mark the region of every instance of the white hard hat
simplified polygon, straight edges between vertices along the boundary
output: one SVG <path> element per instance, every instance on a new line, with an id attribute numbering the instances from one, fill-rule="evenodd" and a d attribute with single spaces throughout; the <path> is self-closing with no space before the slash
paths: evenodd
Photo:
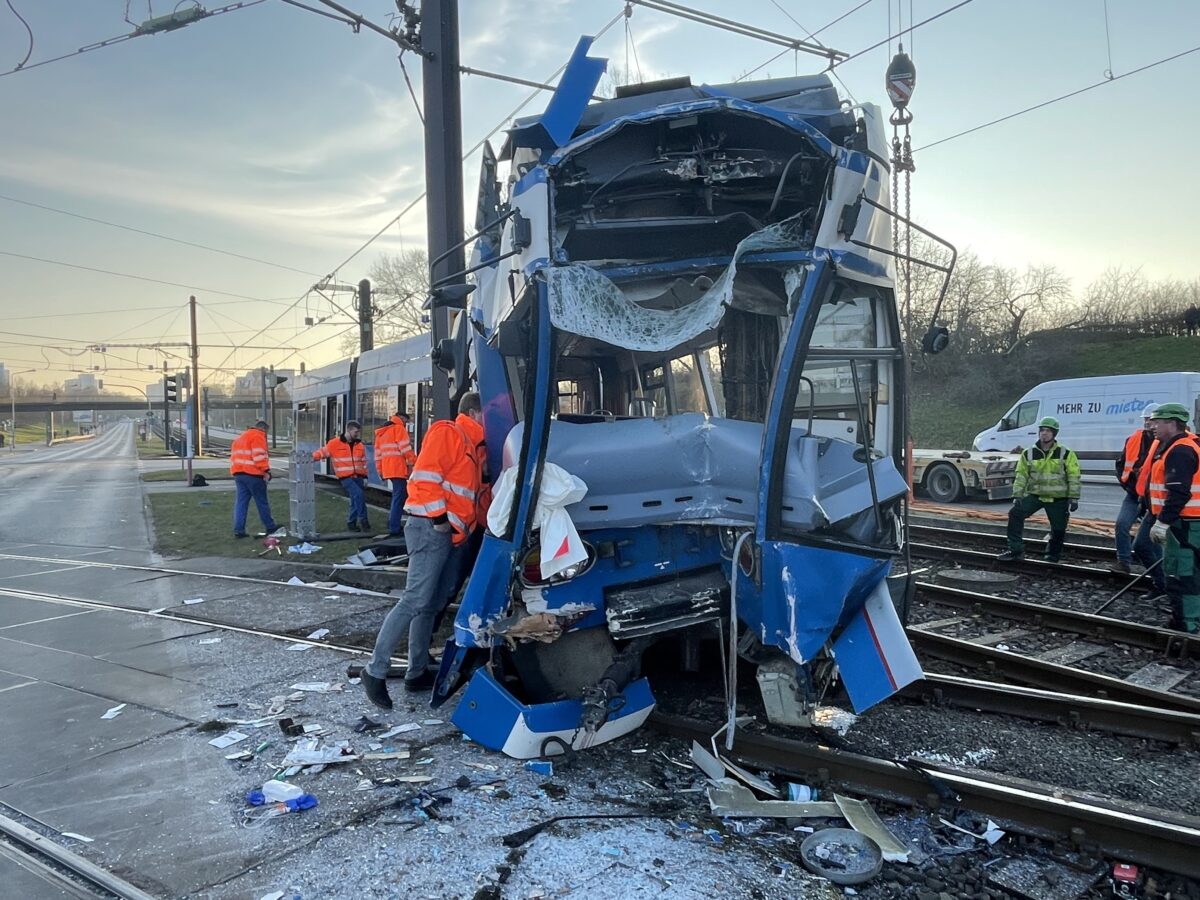
<path id="1" fill-rule="evenodd" d="M 1148 420 L 1156 410 L 1159 404 L 1150 403 L 1142 410 L 1142 418 Z"/>

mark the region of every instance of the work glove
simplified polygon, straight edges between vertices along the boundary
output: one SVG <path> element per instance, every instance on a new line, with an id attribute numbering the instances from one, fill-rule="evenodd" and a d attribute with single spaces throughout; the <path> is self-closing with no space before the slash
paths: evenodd
<path id="1" fill-rule="evenodd" d="M 272 474 L 269 470 L 264 473 L 264 477 L 265 481 L 269 482 L 272 478 Z"/>
<path id="2" fill-rule="evenodd" d="M 1079 506 L 1079 502 L 1076 500 L 1071 500 L 1068 507 L 1070 512 L 1074 513 L 1078 510 Z"/>
<path id="3" fill-rule="evenodd" d="M 1153 542 L 1159 544 L 1165 544 L 1170 530 L 1170 526 L 1161 522 L 1157 522 L 1151 527 L 1150 537 Z"/>

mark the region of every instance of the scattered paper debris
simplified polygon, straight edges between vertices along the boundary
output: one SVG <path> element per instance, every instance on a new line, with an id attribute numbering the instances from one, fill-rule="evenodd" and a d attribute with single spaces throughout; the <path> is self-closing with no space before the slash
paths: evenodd
<path id="1" fill-rule="evenodd" d="M 149 614 L 155 615 L 163 613 L 168 607 L 162 607 L 149 610 Z"/>
<path id="2" fill-rule="evenodd" d="M 330 633 L 330 629 L 326 628 L 320 628 L 308 635 L 307 638 L 311 640 L 318 640 L 323 638 Z"/>
<path id="3" fill-rule="evenodd" d="M 959 826 L 948 820 L 939 816 L 939 820 L 942 824 L 951 829 L 979 840 L 985 840 L 989 845 L 993 845 L 1005 836 L 1006 832 L 1002 829 L 992 820 L 988 818 L 986 828 L 982 834 L 978 834 L 967 829 Z"/>
<path id="4" fill-rule="evenodd" d="M 421 725 L 415 722 L 403 724 L 396 726 L 385 732 L 378 735 L 379 740 L 383 740 L 396 735 L 407 733 L 421 729 Z"/>
<path id="5" fill-rule="evenodd" d="M 207 742 L 218 749 L 224 749 L 246 739 L 249 736 L 237 731 L 230 731 Z"/>
<path id="6" fill-rule="evenodd" d="M 392 751 L 370 752 L 363 755 L 363 760 L 408 760 L 411 756 L 411 751 L 407 750 L 396 750 Z"/>
<path id="7" fill-rule="evenodd" d="M 479 762 L 469 761 L 464 761 L 464 765 L 483 770 L 493 772 L 498 771 L 498 767 L 496 765 Z"/>
<path id="8" fill-rule="evenodd" d="M 323 548 L 319 546 L 306 541 L 297 545 L 292 545 L 287 548 L 287 552 L 301 555 L 310 555 L 318 552 Z M 306 584 L 294 576 L 292 580 L 287 583 L 291 584 Z"/>
<path id="9" fill-rule="evenodd" d="M 343 753 L 343 747 L 337 746 L 311 749 L 298 746 L 291 749 L 282 762 L 283 766 L 323 765 L 355 761 L 359 759 L 359 755 Z"/>
<path id="10" fill-rule="evenodd" d="M 421 724 L 424 726 L 436 726 L 444 724 L 444 720 L 431 718 L 431 719 L 422 720 Z"/>
<path id="11" fill-rule="evenodd" d="M 197 641 L 197 645 L 208 645 L 217 644 L 221 642 L 223 638 L 217 637 L 212 638 L 208 638 Z"/>
<path id="12" fill-rule="evenodd" d="M 200 597 L 184 600 L 184 605 L 193 605 L 205 602 L 204 601 L 204 598 Z"/>
<path id="13" fill-rule="evenodd" d="M 281 900 L 285 895 L 284 891 L 276 891 L 271 893 L 267 894 L 260 898 L 260 900 Z"/>
<path id="14" fill-rule="evenodd" d="M 60 836 L 70 838 L 85 843 L 93 843 L 94 839 L 83 835 L 71 832 L 59 832 Z"/>
<path id="15" fill-rule="evenodd" d="M 343 690 L 343 685 L 339 683 L 325 682 L 311 682 L 309 683 L 297 683 L 290 686 L 292 690 L 300 692 L 321 693 L 323 694 L 328 693 L 339 692 Z"/>
<path id="16" fill-rule="evenodd" d="M 293 643 L 289 648 L 290 651 L 295 652 L 302 652 L 312 650 L 312 645 L 299 643 Z"/>
<path id="17" fill-rule="evenodd" d="M 108 720 L 113 719 L 120 715 L 125 708 L 127 704 L 122 703 L 107 710 L 100 718 L 104 720 Z"/>
<path id="18" fill-rule="evenodd" d="M 304 581 L 297 576 L 293 575 L 286 583 L 288 585 L 298 586 L 302 586 L 306 584 Z M 289 548 L 289 552 L 291 552 L 291 548 Z"/>

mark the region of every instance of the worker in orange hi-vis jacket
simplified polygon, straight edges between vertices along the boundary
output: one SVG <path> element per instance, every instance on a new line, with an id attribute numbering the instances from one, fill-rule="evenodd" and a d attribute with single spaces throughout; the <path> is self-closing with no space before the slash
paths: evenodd
<path id="1" fill-rule="evenodd" d="M 252 428 L 246 430 L 232 442 L 230 471 L 236 482 L 236 495 L 233 519 L 233 531 L 236 538 L 246 538 L 245 528 L 249 502 L 253 498 L 261 521 L 265 530 L 269 534 L 278 530 L 270 510 L 267 492 L 267 484 L 271 477 L 266 434 L 268 427 L 264 420 L 258 420 Z"/>
<path id="2" fill-rule="evenodd" d="M 347 422 L 343 433 L 334 437 L 313 453 L 313 460 L 330 459 L 334 476 L 338 478 L 349 499 L 349 510 L 347 516 L 347 529 L 353 531 L 370 532 L 363 486 L 368 475 L 365 448 L 360 438 L 361 426 L 356 420 Z"/>
<path id="3" fill-rule="evenodd" d="M 391 503 L 388 521 L 388 533 L 394 537 L 402 533 L 402 512 L 408 496 L 407 481 L 417 460 L 409 436 L 409 416 L 404 411 L 397 411 L 386 426 L 376 429 L 374 447 L 375 466 L 381 479 L 389 481 L 392 489 Z"/>
<path id="4" fill-rule="evenodd" d="M 404 679 L 406 691 L 426 691 L 434 684 L 436 673 L 430 666 L 429 648 L 435 620 L 451 596 L 469 538 L 479 522 L 480 500 L 485 491 L 484 472 L 486 455 L 480 394 L 469 391 L 460 399 L 456 420 L 435 422 L 425 437 L 409 481 L 408 518 L 403 530 L 409 559 L 405 593 L 385 619 L 376 640 L 372 658 L 360 675 L 367 698 L 380 708 L 392 708 L 385 682 L 392 654 L 407 631 L 408 635 L 408 667 Z"/>

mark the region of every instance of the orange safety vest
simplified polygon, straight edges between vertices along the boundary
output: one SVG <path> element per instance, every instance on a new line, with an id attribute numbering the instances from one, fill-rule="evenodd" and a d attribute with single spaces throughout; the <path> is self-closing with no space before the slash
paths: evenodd
<path id="1" fill-rule="evenodd" d="M 404 479 L 408 477 L 416 462 L 416 456 L 412 448 L 407 429 L 402 419 L 397 416 L 392 416 L 390 425 L 377 429 L 375 433 L 374 454 L 375 465 L 381 479 Z"/>
<path id="2" fill-rule="evenodd" d="M 1153 461 L 1157 451 L 1159 443 L 1157 439 L 1154 439 L 1149 446 L 1145 460 L 1139 472 L 1136 484 L 1137 494 L 1139 498 L 1148 499 L 1148 492 Z"/>
<path id="3" fill-rule="evenodd" d="M 410 514 L 430 518 L 445 515 L 454 530 L 453 543 L 458 544 L 466 540 L 479 520 L 481 503 L 484 499 L 483 482 L 483 469 L 486 456 L 482 426 L 465 414 L 460 414 L 455 421 L 437 421 L 428 431 L 408 482 L 408 498 L 404 509 Z"/>
<path id="4" fill-rule="evenodd" d="M 327 441 L 324 446 L 313 453 L 313 460 L 326 459 L 332 460 L 334 476 L 341 479 L 357 476 L 367 477 L 367 465 L 365 447 L 360 440 L 351 445 L 341 434 Z"/>
<path id="5" fill-rule="evenodd" d="M 1138 464 L 1141 452 L 1141 446 L 1145 430 L 1143 429 L 1131 435 L 1125 443 L 1123 465 L 1121 472 L 1118 479 L 1121 484 L 1127 484 L 1132 476 L 1135 468 Z M 1153 459 L 1149 455 L 1146 459 Z"/>
<path id="6" fill-rule="evenodd" d="M 1183 445 L 1191 447 L 1200 458 L 1200 446 L 1194 434 L 1186 433 L 1168 447 L 1159 459 L 1155 460 L 1152 468 L 1149 489 L 1150 510 L 1156 517 L 1160 515 L 1165 505 L 1168 493 L 1166 487 L 1166 459 L 1177 446 Z M 1181 519 L 1200 519 L 1200 467 L 1193 476 L 1190 498 L 1180 513 Z"/>
<path id="7" fill-rule="evenodd" d="M 231 445 L 230 470 L 231 474 L 247 474 L 262 477 L 269 471 L 269 460 L 266 434 L 256 428 L 251 428 L 241 434 Z"/>

